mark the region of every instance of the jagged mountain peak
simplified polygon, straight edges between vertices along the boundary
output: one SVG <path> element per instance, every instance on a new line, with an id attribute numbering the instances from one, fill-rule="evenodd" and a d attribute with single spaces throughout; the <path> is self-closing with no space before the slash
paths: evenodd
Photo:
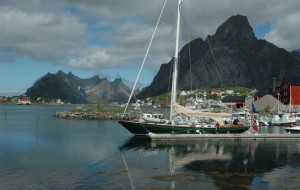
<path id="1" fill-rule="evenodd" d="M 90 83 L 94 84 L 94 85 L 98 84 L 101 80 L 98 75 L 94 75 L 93 77 L 85 79 L 82 80 L 87 81 Z"/>
<path id="2" fill-rule="evenodd" d="M 266 91 L 269 89 L 272 83 L 272 78 L 276 78 L 277 82 L 281 81 L 283 76 L 298 76 L 300 71 L 300 61 L 289 52 L 270 43 L 265 40 L 257 40 L 251 26 L 245 16 L 237 15 L 229 18 L 219 27 L 214 35 L 207 37 L 205 41 L 199 40 L 195 40 L 184 46 L 180 52 L 180 59 L 178 65 L 178 90 L 185 90 L 203 88 L 234 87 L 240 87 L 255 88 L 259 90 Z M 169 80 L 172 76 L 170 71 L 172 67 L 172 59 L 166 64 L 162 64 L 158 72 L 150 85 L 144 88 L 138 96 L 140 98 L 155 96 L 170 91 Z"/>
<path id="3" fill-rule="evenodd" d="M 248 21 L 248 20 L 246 16 L 238 15 L 234 15 L 236 16 L 232 16 L 223 23 L 217 30 L 215 35 L 217 38 L 221 38 L 238 41 L 240 44 L 240 42 L 249 41 L 255 41 L 256 39 L 255 34 L 251 26 Z"/>
<path id="4" fill-rule="evenodd" d="M 116 84 L 119 83 L 123 83 L 122 79 L 120 78 L 116 78 L 112 83 Z"/>
<path id="5" fill-rule="evenodd" d="M 67 75 L 61 70 L 60 70 L 54 75 Z"/>
<path id="6" fill-rule="evenodd" d="M 82 79 L 74 75 L 70 71 L 67 75 L 61 70 L 54 74 L 49 73 L 44 76 L 35 82 L 33 86 L 27 89 L 26 94 L 32 97 L 39 97 L 53 99 L 61 99 L 62 101 L 74 103 L 97 103 L 104 99 L 108 102 L 126 102 L 129 96 L 130 90 L 127 86 L 117 79 L 118 83 L 110 82 L 106 78 L 100 79 L 98 75 L 92 77 L 87 79 Z"/>
<path id="7" fill-rule="evenodd" d="M 70 70 L 67 75 L 70 76 L 74 76 L 72 72 Z"/>

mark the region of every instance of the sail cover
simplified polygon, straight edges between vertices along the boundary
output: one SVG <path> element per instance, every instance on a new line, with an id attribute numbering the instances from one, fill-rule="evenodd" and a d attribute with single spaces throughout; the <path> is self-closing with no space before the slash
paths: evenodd
<path id="1" fill-rule="evenodd" d="M 222 121 L 223 117 L 228 117 L 232 114 L 226 113 L 221 113 L 205 112 L 197 110 L 192 110 L 183 106 L 180 105 L 176 103 L 174 103 L 173 106 L 173 116 L 182 115 L 183 115 L 191 117 L 201 117 L 205 118 L 205 117 L 214 119 L 214 120 L 218 121 Z"/>

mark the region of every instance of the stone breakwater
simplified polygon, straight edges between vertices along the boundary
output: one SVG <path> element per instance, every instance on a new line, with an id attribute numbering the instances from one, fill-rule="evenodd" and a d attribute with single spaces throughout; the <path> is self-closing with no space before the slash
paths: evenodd
<path id="1" fill-rule="evenodd" d="M 69 119 L 77 119 L 96 120 L 121 120 L 123 113 L 113 112 L 108 112 L 90 111 L 83 112 L 69 111 L 57 111 L 53 116 L 55 117 Z M 140 115 L 140 113 L 135 111 L 130 111 L 125 115 L 125 119 L 130 120 L 138 119 Z"/>

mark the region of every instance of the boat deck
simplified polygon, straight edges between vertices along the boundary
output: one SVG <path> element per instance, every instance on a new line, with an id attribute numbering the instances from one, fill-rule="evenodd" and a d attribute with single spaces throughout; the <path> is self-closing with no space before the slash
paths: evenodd
<path id="1" fill-rule="evenodd" d="M 149 134 L 148 137 L 153 141 L 178 141 L 182 140 L 186 141 L 189 140 L 193 141 L 202 140 L 218 140 L 222 139 L 235 140 L 240 140 L 244 139 L 253 140 L 300 140 L 300 134 L 290 134 L 286 133 L 282 134 L 253 134 L 244 133 L 240 134 Z"/>

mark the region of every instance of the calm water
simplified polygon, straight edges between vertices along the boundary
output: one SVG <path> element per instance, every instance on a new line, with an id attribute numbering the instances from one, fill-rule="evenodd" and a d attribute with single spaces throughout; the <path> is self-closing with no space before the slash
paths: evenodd
<path id="1" fill-rule="evenodd" d="M 134 138 L 115 121 L 92 121 L 59 119 L 51 116 L 55 111 L 73 109 L 73 106 L 12 106 L 0 105 L 0 189 L 300 189 L 300 141 L 254 141 L 250 140 L 238 141 L 207 141 L 166 143 L 150 142 L 142 138 Z M 281 128 L 264 127 L 264 131 L 270 131 L 282 132 Z"/>

